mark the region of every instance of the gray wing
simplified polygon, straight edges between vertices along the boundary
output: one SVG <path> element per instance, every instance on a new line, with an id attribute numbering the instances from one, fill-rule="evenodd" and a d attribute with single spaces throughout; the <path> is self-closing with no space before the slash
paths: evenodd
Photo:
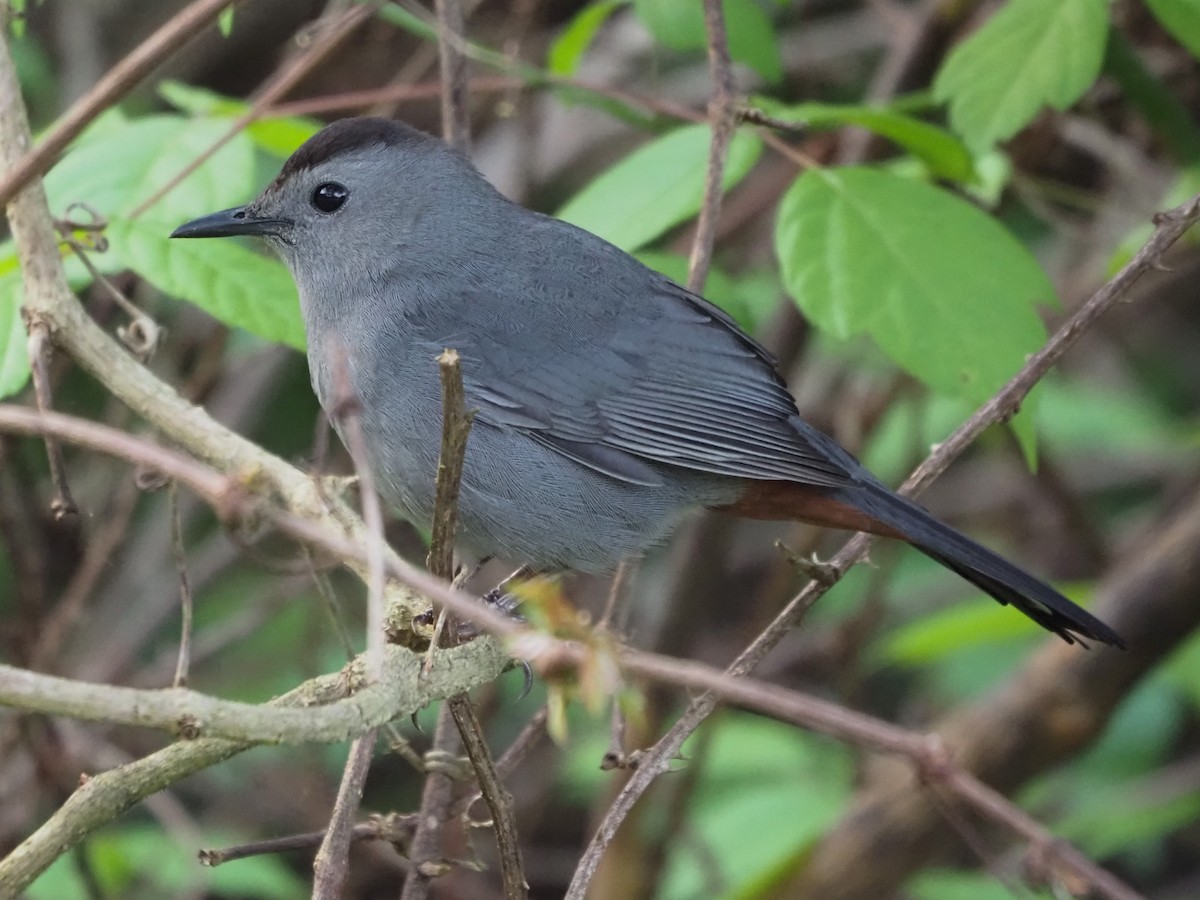
<path id="1" fill-rule="evenodd" d="M 467 395 L 480 421 L 521 431 L 570 458 L 620 480 L 657 485 L 663 477 L 649 462 L 726 476 L 837 486 L 852 480 L 846 463 L 823 448 L 825 443 L 800 419 L 793 399 L 775 371 L 773 358 L 717 307 L 588 234 L 601 247 L 589 246 L 578 278 L 540 282 L 523 277 L 520 284 L 534 313 L 527 319 L 502 318 L 487 295 L 470 300 L 473 323 L 487 325 L 483 340 L 460 341 Z"/>

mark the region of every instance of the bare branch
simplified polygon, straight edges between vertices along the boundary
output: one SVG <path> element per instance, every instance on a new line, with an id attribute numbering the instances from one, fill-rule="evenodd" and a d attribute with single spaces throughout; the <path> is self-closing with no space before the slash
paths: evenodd
<path id="1" fill-rule="evenodd" d="M 160 63 L 198 34 L 236 0 L 194 0 L 147 38 L 107 73 L 59 119 L 37 146 L 15 159 L 5 159 L 4 175 L 0 182 L 0 204 L 6 204 L 34 177 L 45 173 L 73 139 L 78 136 L 93 119 L 132 89 Z"/>
<path id="2" fill-rule="evenodd" d="M 184 544 L 182 525 L 179 508 L 177 483 L 172 481 L 169 488 L 168 501 L 170 508 L 173 552 L 180 581 L 181 609 L 181 634 L 177 662 L 171 686 L 178 688 L 186 687 L 191 657 L 191 648 L 193 621 L 193 597 L 188 573 L 186 551 Z"/>
<path id="3" fill-rule="evenodd" d="M 475 413 L 466 409 L 459 355 L 455 350 L 445 349 L 437 358 L 441 377 L 443 416 L 441 443 L 435 487 L 435 505 L 427 567 L 434 576 L 450 581 L 454 576 L 454 544 L 457 527 L 457 515 L 462 473 L 468 439 Z"/>
<path id="4" fill-rule="evenodd" d="M 48 330 L 44 324 L 31 315 L 25 315 L 28 334 L 27 349 L 38 408 L 43 411 L 53 409 L 52 390 L 47 362 L 51 351 Z M 71 494 L 61 448 L 57 441 L 48 435 L 44 439 L 55 497 L 51 504 L 52 513 L 56 519 L 78 514 L 78 508 Z"/>
<path id="5" fill-rule="evenodd" d="M 714 87 L 708 110 L 712 134 L 704 196 L 689 261 L 688 288 L 699 293 L 703 288 L 711 261 L 722 197 L 724 173 L 730 145 L 737 122 L 734 81 L 721 0 L 704 0 L 704 16 L 708 39 L 708 56 Z"/>
<path id="6" fill-rule="evenodd" d="M 313 900 L 335 900 L 342 896 L 349 867 L 349 848 L 354 839 L 354 821 L 360 804 L 376 741 L 376 729 L 371 729 L 352 743 L 329 824 L 313 864 L 315 877 L 312 895 Z"/>
<path id="7" fill-rule="evenodd" d="M 446 867 L 440 856 L 441 836 L 453 795 L 453 778 L 440 766 L 429 766 L 427 771 L 416 828 L 409 849 L 409 857 L 414 865 L 404 884 L 400 900 L 424 900 L 428 897 L 432 880 L 445 873 Z M 439 712 L 431 754 L 427 754 L 428 761 L 434 753 L 451 757 L 457 748 L 456 727 L 449 705 L 445 703 Z"/>
<path id="8" fill-rule="evenodd" d="M 466 63 L 466 57 L 459 49 L 465 30 L 465 18 L 459 0 L 435 0 L 440 65 L 443 132 L 446 142 L 464 154 L 470 151 L 470 139 Z"/>

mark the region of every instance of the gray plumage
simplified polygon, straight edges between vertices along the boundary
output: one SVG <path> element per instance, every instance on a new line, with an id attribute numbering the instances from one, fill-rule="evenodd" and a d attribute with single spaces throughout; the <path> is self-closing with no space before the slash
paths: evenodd
<path id="1" fill-rule="evenodd" d="M 496 192 L 462 156 L 432 137 L 383 119 L 351 119 L 332 124 L 301 147 L 260 197 L 243 209 L 226 210 L 181 226 L 175 237 L 261 234 L 282 255 L 299 288 L 314 390 L 327 411 L 339 400 L 335 367 L 342 364 L 358 398 L 370 464 L 385 496 L 418 524 L 431 520 L 442 408 L 437 356 L 448 347 L 460 352 L 467 406 L 477 411 L 465 458 L 459 507 L 461 544 L 470 555 L 499 557 L 541 569 L 606 570 L 662 540 L 685 513 L 700 507 L 731 507 L 734 512 L 768 518 L 791 517 L 899 536 L 1004 602 L 1013 604 L 1069 641 L 1077 634 L 1120 644 L 1113 631 L 1049 587 L 890 492 L 834 441 L 804 423 L 769 354 L 716 307 L 588 232 L 513 204 Z"/>
<path id="2" fill-rule="evenodd" d="M 400 126 L 352 119 L 292 165 L 246 212 L 253 217 L 290 218 L 295 226 L 274 241 L 296 280 L 309 336 L 308 356 L 316 393 L 326 409 L 335 401 L 335 360 L 344 358 L 361 405 L 372 466 L 388 497 L 419 524 L 430 521 L 442 416 L 437 355 L 447 346 L 460 352 L 467 406 L 477 410 L 464 465 L 459 532 L 467 550 L 542 567 L 603 571 L 657 542 L 691 508 L 732 503 L 741 488 L 730 476 L 787 478 L 831 485 L 846 476 L 796 438 L 794 401 L 775 375 L 767 352 L 732 326 L 726 314 L 594 235 L 507 201 L 448 145 Z M 332 181 L 348 189 L 345 205 L 330 216 L 313 210 L 308 199 L 319 185 Z"/>

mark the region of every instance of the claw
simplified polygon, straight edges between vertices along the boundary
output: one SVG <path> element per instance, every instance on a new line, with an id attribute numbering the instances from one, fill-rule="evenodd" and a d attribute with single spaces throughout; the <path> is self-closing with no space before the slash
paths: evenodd
<path id="1" fill-rule="evenodd" d="M 516 661 L 523 671 L 524 679 L 522 691 L 517 699 L 517 703 L 523 700 L 530 694 L 534 683 L 534 679 L 532 669 L 528 662 L 523 660 Z"/>
<path id="2" fill-rule="evenodd" d="M 410 717 L 410 721 L 417 732 L 425 737 L 425 733 L 419 723 L 418 718 L 418 711 L 413 711 Z"/>

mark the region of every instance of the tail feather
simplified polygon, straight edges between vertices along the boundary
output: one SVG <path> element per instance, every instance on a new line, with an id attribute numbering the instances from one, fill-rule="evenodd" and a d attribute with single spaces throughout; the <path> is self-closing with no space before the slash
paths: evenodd
<path id="1" fill-rule="evenodd" d="M 881 485 L 869 483 L 838 490 L 839 499 L 857 508 L 897 532 L 921 552 L 955 572 L 1003 604 L 1011 605 L 1047 629 L 1057 634 L 1069 643 L 1082 643 L 1082 637 L 1125 649 L 1125 643 L 1114 630 L 1048 585 L 935 518 L 915 503 L 892 493 Z"/>

